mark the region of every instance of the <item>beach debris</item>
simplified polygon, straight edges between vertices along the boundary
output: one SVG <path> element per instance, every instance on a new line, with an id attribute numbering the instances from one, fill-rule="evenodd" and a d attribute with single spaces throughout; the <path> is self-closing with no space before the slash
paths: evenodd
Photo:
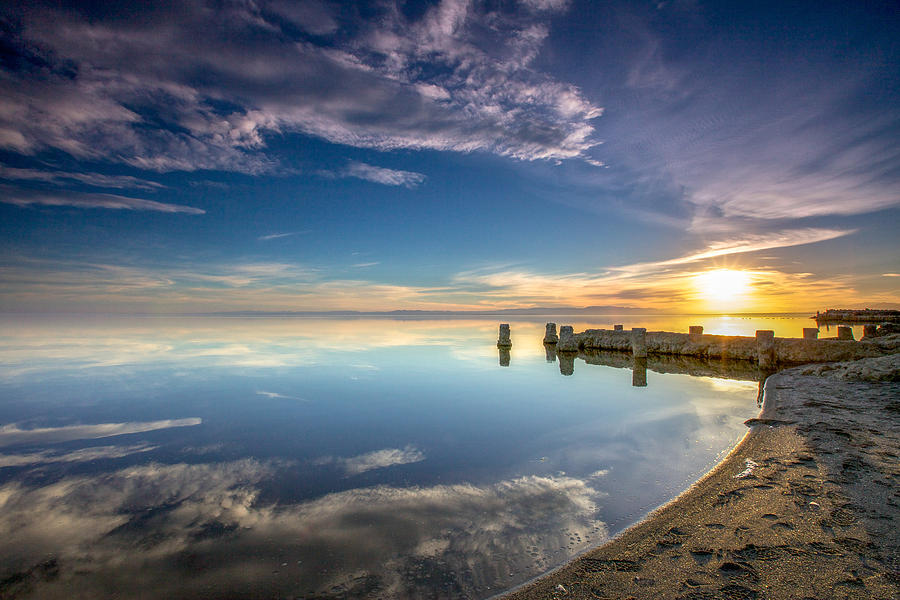
<path id="1" fill-rule="evenodd" d="M 758 465 L 756 462 L 748 458 L 745 461 L 745 469 L 733 477 L 736 479 L 741 479 L 749 477 L 752 475 L 754 470 Z"/>
<path id="2" fill-rule="evenodd" d="M 820 510 L 821 508 L 820 504 L 814 501 L 811 501 L 808 505 L 810 509 L 815 510 Z"/>
<path id="3" fill-rule="evenodd" d="M 567 595 L 568 591 L 567 590 L 562 584 L 558 584 L 554 589 L 555 592 L 561 595 Z"/>

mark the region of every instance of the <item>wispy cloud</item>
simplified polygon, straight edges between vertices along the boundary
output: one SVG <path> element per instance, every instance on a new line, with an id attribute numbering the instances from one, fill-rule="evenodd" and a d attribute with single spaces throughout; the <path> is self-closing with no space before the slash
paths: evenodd
<path id="1" fill-rule="evenodd" d="M 274 239 L 278 239 L 288 237 L 310 233 L 310 230 L 301 230 L 303 231 L 298 231 L 279 233 L 270 234 L 261 236 L 257 238 L 260 241 L 269 241 Z"/>
<path id="2" fill-rule="evenodd" d="M 50 206 L 68 206 L 89 209 L 104 209 L 146 211 L 153 211 L 169 213 L 205 214 L 204 210 L 194 207 L 110 194 L 96 193 L 81 193 L 61 191 L 22 190 L 0 185 L 0 202 L 21 206 L 39 205 Z"/>
<path id="3" fill-rule="evenodd" d="M 541 72 L 533 66 L 548 33 L 548 11 L 564 8 L 565 3 L 551 0 L 527 2 L 535 10 L 521 11 L 514 7 L 491 7 L 459 0 L 443 0 L 412 20 L 392 6 L 380 6 L 368 21 L 318 1 L 294 8 L 278 0 L 210 9 L 202 3 L 166 4 L 154 12 L 106 19 L 38 2 L 11 8 L 8 17 L 20 24 L 8 41 L 14 64 L 46 64 L 40 80 L 24 70 L 5 70 L 6 104 L 0 120 L 0 147 L 27 155 L 52 147 L 77 157 L 120 162 L 155 171 L 222 169 L 258 173 L 277 168 L 278 160 L 267 154 L 267 136 L 299 132 L 341 144 L 378 149 L 419 148 L 462 152 L 485 151 L 526 160 L 582 157 L 595 143 L 591 120 L 603 113 L 575 87 Z M 314 35 L 297 36 L 297 27 Z"/>
<path id="4" fill-rule="evenodd" d="M 148 444 L 138 444 L 130 446 L 105 446 L 85 448 L 69 452 L 59 453 L 48 450 L 38 452 L 22 454 L 0 454 L 0 467 L 17 467 L 32 466 L 41 464 L 56 463 L 86 462 L 99 460 L 120 458 L 134 454 L 148 452 L 159 448 Z"/>
<path id="5" fill-rule="evenodd" d="M 777 231 L 766 234 L 745 235 L 741 238 L 712 242 L 703 250 L 679 257 L 652 262 L 638 263 L 617 267 L 611 267 L 610 270 L 626 273 L 638 274 L 659 269 L 665 267 L 689 264 L 713 258 L 772 249 L 790 247 L 815 243 L 854 234 L 858 230 L 847 230 L 812 228 Z"/>
<path id="6" fill-rule="evenodd" d="M 166 187 L 157 182 L 131 176 L 117 175 L 107 175 L 95 173 L 82 173 L 48 170 L 16 168 L 0 165 L 0 178 L 10 180 L 18 180 L 39 181 L 57 184 L 68 184 L 75 182 L 95 187 L 131 189 L 156 190 Z"/>
<path id="7" fill-rule="evenodd" d="M 425 460 L 425 455 L 413 446 L 409 445 L 403 448 L 391 448 L 383 449 L 348 458 L 334 457 L 324 457 L 316 460 L 315 464 L 339 464 L 348 476 L 361 474 L 373 470 L 398 465 L 420 462 Z"/>
<path id="8" fill-rule="evenodd" d="M 407 171 L 390 169 L 353 161 L 349 163 L 346 168 L 338 172 L 339 175 L 346 177 L 352 177 L 369 181 L 385 185 L 398 186 L 413 188 L 421 184 L 426 180 L 426 176 L 419 173 Z"/>
<path id="9" fill-rule="evenodd" d="M 295 396 L 285 395 L 280 393 L 267 391 L 257 391 L 256 394 L 266 397 L 270 399 L 277 399 L 300 400 L 304 399 Z"/>
<path id="10" fill-rule="evenodd" d="M 0 446 L 6 446 L 29 443 L 54 443 L 82 439 L 92 439 L 145 432 L 169 428 L 194 426 L 202 424 L 202 418 L 186 418 L 181 419 L 141 422 L 109 423 L 86 425 L 75 425 L 26 429 L 21 429 L 17 423 L 0 426 Z"/>
<path id="11" fill-rule="evenodd" d="M 374 262 L 366 262 L 353 264 L 352 267 L 357 268 L 364 268 L 378 265 L 381 263 L 376 261 Z"/>

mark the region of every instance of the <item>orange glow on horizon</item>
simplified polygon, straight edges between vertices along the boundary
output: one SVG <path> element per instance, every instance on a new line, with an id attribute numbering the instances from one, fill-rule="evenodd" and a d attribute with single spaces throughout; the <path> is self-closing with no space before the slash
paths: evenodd
<path id="1" fill-rule="evenodd" d="M 693 278 L 693 283 L 699 298 L 706 304 L 707 308 L 723 311 L 731 311 L 745 309 L 749 307 L 752 301 L 752 290 L 753 276 L 750 272 L 730 269 L 716 269 L 697 274 Z"/>

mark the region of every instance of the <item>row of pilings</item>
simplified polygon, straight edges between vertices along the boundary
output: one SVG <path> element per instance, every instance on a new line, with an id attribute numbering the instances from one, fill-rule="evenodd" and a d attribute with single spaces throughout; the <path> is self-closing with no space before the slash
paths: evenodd
<path id="1" fill-rule="evenodd" d="M 856 343 L 850 327 L 838 326 L 838 338 L 818 339 L 818 328 L 803 328 L 803 338 L 776 338 L 773 330 L 757 330 L 754 337 L 713 335 L 703 334 L 703 326 L 690 326 L 688 334 L 667 332 L 648 332 L 645 328 L 637 327 L 625 332 L 623 325 L 614 325 L 612 330 L 592 329 L 576 334 L 570 325 L 560 326 L 557 334 L 557 324 L 551 322 L 546 324 L 543 343 L 555 346 L 558 353 L 577 352 L 581 349 L 611 350 L 629 352 L 636 358 L 646 358 L 649 353 L 692 356 L 704 358 L 752 360 L 762 369 L 772 369 L 779 363 L 828 362 L 838 360 L 848 360 L 884 354 L 876 346 L 864 343 L 870 336 L 867 331 L 861 343 Z M 500 324 L 497 348 L 509 350 L 512 345 L 509 324 Z"/>

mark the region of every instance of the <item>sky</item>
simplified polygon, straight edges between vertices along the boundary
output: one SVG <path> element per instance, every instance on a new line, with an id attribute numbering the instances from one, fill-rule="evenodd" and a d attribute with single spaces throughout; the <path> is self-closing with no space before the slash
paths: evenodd
<path id="1" fill-rule="evenodd" d="M 0 312 L 140 312 L 472 310 L 574 306 L 622 306 L 672 312 L 759 312 L 900 306 L 900 14 L 897 2 L 756 2 L 527 0 L 399 2 L 262 1 L 76 2 L 34 0 L 0 6 Z"/>

